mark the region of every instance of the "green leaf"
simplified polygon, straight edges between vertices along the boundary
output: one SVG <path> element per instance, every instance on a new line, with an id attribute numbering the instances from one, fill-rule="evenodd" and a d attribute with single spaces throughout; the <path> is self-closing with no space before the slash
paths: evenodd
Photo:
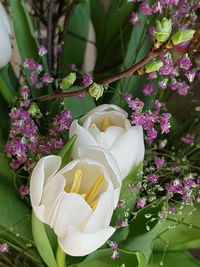
<path id="1" fill-rule="evenodd" d="M 104 249 L 98 250 L 92 253 L 82 262 L 80 264 L 72 265 L 71 266 L 75 267 L 80 267 L 84 266 L 91 267 L 103 267 L 120 266 L 124 264 L 125 266 L 130 267 L 128 266 L 135 267 L 144 267 L 144 256 L 139 252 L 132 252 L 120 249 L 118 249 L 120 256 L 119 258 L 114 260 L 110 258 L 113 252 L 113 250 L 109 248 L 108 249 Z"/>
<path id="2" fill-rule="evenodd" d="M 15 36 L 17 42 L 20 55 L 23 61 L 24 61 L 25 58 L 29 58 L 38 59 L 37 44 L 34 31 L 31 20 L 24 2 L 23 0 L 10 0 L 10 4 L 12 17 Z"/>
<path id="3" fill-rule="evenodd" d="M 62 163 L 60 168 L 62 168 L 71 161 L 71 154 L 74 142 L 76 141 L 77 136 L 75 135 L 71 137 L 63 148 L 59 151 L 58 156 L 61 156 L 62 158 Z"/>
<path id="4" fill-rule="evenodd" d="M 139 251 L 144 254 L 146 263 L 147 263 L 149 259 L 152 252 L 152 245 L 153 241 L 159 234 L 162 231 L 163 227 L 163 221 L 162 223 L 158 223 L 158 213 L 161 209 L 162 203 L 158 203 L 156 204 L 147 206 L 140 211 L 138 212 L 137 217 L 133 219 L 129 226 L 129 232 L 128 237 L 124 241 L 120 243 L 120 247 L 122 247 L 127 250 L 132 251 Z M 145 215 L 148 214 L 152 214 L 151 218 L 146 218 Z M 156 219 L 152 221 L 151 221 L 152 217 Z M 146 228 L 148 227 L 149 229 Z"/>
<path id="5" fill-rule="evenodd" d="M 84 98 L 80 99 L 78 99 L 75 97 L 65 98 L 64 101 L 64 108 L 67 109 L 71 110 L 72 112 L 73 119 L 79 118 L 80 117 L 84 115 L 89 111 L 94 108 L 95 108 L 95 104 L 94 100 L 89 94 L 85 94 Z M 73 86 L 75 87 L 71 87 L 70 90 L 75 91 L 80 89 L 82 87 L 75 86 L 77 87 Z"/>
<path id="6" fill-rule="evenodd" d="M 200 204 L 196 204 L 195 207 L 187 206 L 183 209 L 181 215 L 172 215 L 168 216 L 163 226 L 162 230 L 163 230 L 160 234 L 160 239 L 156 239 L 154 242 L 154 251 L 163 251 L 163 249 L 166 249 L 166 243 L 167 245 L 167 250 L 182 250 L 192 248 L 196 248 L 200 247 Z M 197 209 L 192 212 L 191 210 L 195 208 Z"/>
<path id="7" fill-rule="evenodd" d="M 34 213 L 33 211 L 32 214 L 32 230 L 35 243 L 38 250 L 42 258 L 47 265 L 53 267 L 57 267 L 57 265 L 53 251 L 48 238 L 45 228 L 44 224 L 39 220 L 37 218 Z"/>
<path id="8" fill-rule="evenodd" d="M 125 215 L 125 212 L 131 213 L 135 205 L 135 202 L 139 191 L 137 188 L 130 190 L 130 186 L 142 180 L 143 172 L 142 170 L 143 164 L 142 160 L 138 165 L 139 166 L 134 167 L 132 171 L 130 173 L 123 181 L 121 190 L 120 197 L 119 199 L 125 204 L 115 209 L 114 214 L 112 220 L 112 225 L 116 225 L 118 220 L 121 219 L 125 220 L 124 219 Z"/>
<path id="9" fill-rule="evenodd" d="M 10 104 L 13 102 L 13 99 L 16 93 L 12 83 L 15 79 L 13 76 L 12 67 L 11 69 L 10 65 L 6 65 L 4 68 L 0 69 L 0 93 L 6 101 Z M 14 79 L 11 79 L 12 78 Z M 16 84 L 15 85 L 16 87 Z"/>
<path id="10" fill-rule="evenodd" d="M 104 22 L 103 27 L 99 31 L 99 27 L 95 27 L 97 38 L 97 60 L 95 69 L 97 72 L 100 70 L 110 66 L 117 65 L 122 62 L 123 56 L 123 51 L 126 46 L 129 39 L 130 33 L 132 29 L 132 25 L 128 21 L 133 7 L 133 3 L 127 3 L 127 1 L 116 0 L 112 0 L 110 4 L 107 12 L 105 18 L 101 18 Z"/>
<path id="11" fill-rule="evenodd" d="M 81 1 L 75 8 L 71 17 L 68 25 L 68 29 L 67 33 L 64 38 L 64 43 L 61 56 L 61 61 L 62 77 L 64 77 L 67 73 L 69 71 L 68 66 L 70 63 L 76 64 L 77 68 L 80 69 L 82 68 L 87 41 L 88 32 L 90 17 L 90 2 L 88 1 Z"/>
<path id="12" fill-rule="evenodd" d="M 147 267 L 158 267 L 162 266 L 167 267 L 181 267 L 185 266 L 190 267 L 196 267 L 200 266 L 200 261 L 197 260 L 193 258 L 191 254 L 187 251 L 179 251 L 175 252 L 167 252 L 164 256 L 164 252 L 156 253 L 153 254 L 151 259 L 148 264 Z"/>

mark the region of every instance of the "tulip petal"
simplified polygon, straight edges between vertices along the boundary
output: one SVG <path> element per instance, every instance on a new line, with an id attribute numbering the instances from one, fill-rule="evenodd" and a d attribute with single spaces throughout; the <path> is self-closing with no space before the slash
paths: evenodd
<path id="1" fill-rule="evenodd" d="M 11 35 L 11 29 L 9 20 L 6 12 L 2 4 L 0 2 L 0 11 L 1 23 L 5 26 L 8 33 L 9 34 Z M 2 27 L 1 25 L 0 27 Z"/>
<path id="2" fill-rule="evenodd" d="M 33 207 L 35 213 L 38 218 L 44 222 L 45 221 L 44 214 L 44 205 L 42 205 L 41 200 L 42 202 L 43 191 L 49 177 L 55 174 L 58 170 L 61 164 L 61 157 L 51 155 L 53 156 L 48 156 L 44 157 L 38 162 L 33 171 L 30 182 L 30 193 L 31 203 Z"/>
<path id="3" fill-rule="evenodd" d="M 53 227 L 56 234 L 61 238 L 65 237 L 67 227 L 71 225 L 72 225 L 82 232 L 86 223 L 93 212 L 89 205 L 88 204 L 81 195 L 74 193 L 65 193 L 63 196 L 62 200 L 60 201 L 59 206 L 57 210 L 54 224 L 51 226 Z"/>
<path id="4" fill-rule="evenodd" d="M 121 136 L 126 132 L 124 128 L 116 126 L 111 126 L 109 127 L 108 127 L 104 133 L 105 142 L 106 144 L 106 148 L 110 149 L 114 144 L 117 140 Z"/>
<path id="5" fill-rule="evenodd" d="M 104 244 L 113 234 L 115 232 L 115 228 L 111 227 L 105 228 L 107 229 L 102 229 L 95 232 L 90 232 L 90 233 L 78 231 L 74 226 L 68 226 L 66 230 L 66 234 L 64 238 L 58 238 L 58 242 L 61 248 L 68 254 L 72 256 L 83 256 L 88 254 L 94 251 Z"/>
<path id="6" fill-rule="evenodd" d="M 144 156 L 144 146 L 143 131 L 142 126 L 135 126 L 130 128 L 127 132 L 118 139 L 117 140 L 111 149 L 111 153 L 114 157 L 118 165 L 122 175 L 122 178 L 125 178 L 134 166 L 138 165 L 139 161 L 143 160 Z"/>
<path id="7" fill-rule="evenodd" d="M 114 195 L 112 190 L 107 190 L 107 192 L 103 193 L 100 198 L 96 208 L 89 219 L 86 225 L 85 224 L 84 232 L 94 232 L 108 227 L 110 223 L 112 217 L 114 206 Z"/>
<path id="8" fill-rule="evenodd" d="M 99 112 L 110 111 L 117 111 L 121 113 L 126 117 L 128 117 L 128 113 L 119 107 L 119 106 L 111 104 L 104 104 L 102 105 L 101 105 L 93 109 L 84 116 L 81 119 L 81 121 L 85 122 L 86 119 L 95 113 Z"/>
<path id="9" fill-rule="evenodd" d="M 69 135 L 70 139 L 73 135 L 77 134 L 77 138 L 73 147 L 72 155 L 73 159 L 78 158 L 78 147 L 83 145 L 96 146 L 98 145 L 94 138 L 90 135 L 90 133 L 78 124 L 77 120 L 76 120 L 72 122 L 69 132 Z"/>
<path id="10" fill-rule="evenodd" d="M 9 35 L 5 26 L 0 24 L 0 39 L 1 37 L 0 46 L 0 68 L 4 67 L 10 60 L 12 52 L 11 44 Z"/>
<path id="11" fill-rule="evenodd" d="M 121 174 L 118 166 L 115 160 L 111 154 L 111 153 L 107 151 L 103 148 L 102 147 L 90 146 L 84 147 L 86 146 L 82 147 L 79 147 L 79 151 L 78 151 L 80 158 L 88 157 L 93 160 L 97 161 L 105 167 L 108 172 L 109 176 L 111 179 L 113 184 L 114 190 L 114 205 L 116 208 L 117 202 L 118 204 L 119 197 L 122 181 Z"/>

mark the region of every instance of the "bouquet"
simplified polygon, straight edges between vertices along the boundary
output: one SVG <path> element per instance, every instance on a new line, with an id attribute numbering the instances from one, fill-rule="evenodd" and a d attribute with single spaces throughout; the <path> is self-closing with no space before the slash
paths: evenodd
<path id="1" fill-rule="evenodd" d="M 199 22 L 200 2 L 193 0 L 107 0 L 46 0 L 42 1 L 24 0 L 3 0 L 0 4 L 0 150 L 0 266 L 100 267 L 155 267 L 159 266 L 174 267 L 180 266 L 195 267 L 200 266 L 198 253 L 200 246 L 200 123 L 199 89 L 200 81 L 200 37 Z"/>

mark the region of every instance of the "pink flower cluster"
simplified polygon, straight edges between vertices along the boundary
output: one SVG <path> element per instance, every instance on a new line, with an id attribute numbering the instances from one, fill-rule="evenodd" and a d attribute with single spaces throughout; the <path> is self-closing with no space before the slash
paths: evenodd
<path id="1" fill-rule="evenodd" d="M 153 112 L 147 111 L 149 112 L 143 112 L 144 103 L 138 98 L 132 100 L 132 95 L 127 93 L 125 94 L 124 95 L 124 99 L 127 101 L 128 105 L 132 110 L 133 111 L 131 115 L 131 123 L 134 125 L 142 125 L 144 130 L 147 132 L 147 136 L 146 141 L 149 145 L 150 144 L 154 141 L 153 140 L 157 138 L 158 134 L 157 125 L 160 129 L 162 134 L 165 133 L 169 133 L 170 123 L 169 121 L 172 114 L 166 113 L 159 114 L 157 109 L 157 112 Z"/>

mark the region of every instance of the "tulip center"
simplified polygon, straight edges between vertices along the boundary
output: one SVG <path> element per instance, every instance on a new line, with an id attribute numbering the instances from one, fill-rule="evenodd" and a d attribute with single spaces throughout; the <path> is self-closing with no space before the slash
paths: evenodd
<path id="1" fill-rule="evenodd" d="M 106 131 L 106 130 L 111 124 L 111 122 L 109 118 L 107 117 L 105 117 L 102 121 L 100 127 L 99 128 L 102 132 Z M 94 123 L 93 122 L 90 126 L 90 128 L 93 128 L 98 126 Z"/>
<path id="2" fill-rule="evenodd" d="M 65 191 L 68 193 L 76 193 L 81 195 L 94 211 L 98 203 L 99 199 L 97 196 L 101 189 L 104 183 L 104 175 L 100 175 L 95 182 L 88 191 L 87 193 L 80 193 L 80 188 L 83 174 L 81 169 L 77 169 L 75 172 L 73 182 L 71 187 L 69 190 L 65 185 Z"/>

